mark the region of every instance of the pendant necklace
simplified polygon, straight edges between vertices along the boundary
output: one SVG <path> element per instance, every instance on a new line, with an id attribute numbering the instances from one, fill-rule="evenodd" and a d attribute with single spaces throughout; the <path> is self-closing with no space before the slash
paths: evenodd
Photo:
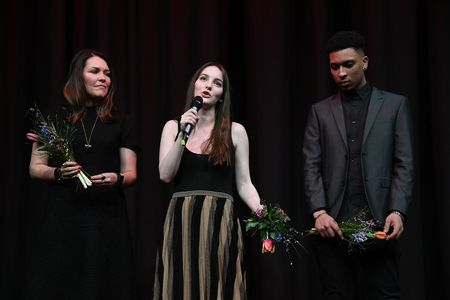
<path id="1" fill-rule="evenodd" d="M 93 125 L 90 132 L 89 137 L 88 139 L 86 131 L 83 120 L 82 118 L 81 121 L 82 127 L 86 142 L 84 145 L 84 146 L 86 150 L 90 150 L 92 146 L 91 144 L 91 140 L 94 129 L 97 123 L 98 117 L 99 117 L 97 113 L 97 116 Z"/>

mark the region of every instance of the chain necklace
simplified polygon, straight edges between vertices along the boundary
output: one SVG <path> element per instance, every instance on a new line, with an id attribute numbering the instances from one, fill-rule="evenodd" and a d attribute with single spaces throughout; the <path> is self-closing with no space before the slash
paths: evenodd
<path id="1" fill-rule="evenodd" d="M 88 150 L 92 147 L 91 142 L 92 135 L 95 127 L 97 123 L 99 117 L 97 113 L 97 116 L 94 123 L 92 127 L 88 139 L 84 123 L 82 118 L 81 121 L 82 127 L 86 142 L 84 145 L 84 147 Z"/>

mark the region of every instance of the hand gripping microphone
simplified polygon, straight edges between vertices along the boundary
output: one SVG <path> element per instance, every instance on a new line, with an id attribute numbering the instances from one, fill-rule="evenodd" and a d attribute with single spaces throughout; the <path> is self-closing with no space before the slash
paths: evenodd
<path id="1" fill-rule="evenodd" d="M 183 134 L 183 136 L 181 141 L 181 145 L 185 146 L 189 137 L 190 134 L 193 128 L 193 125 L 189 123 L 184 127 L 182 134 Z M 191 104 L 191 108 L 194 108 L 197 112 L 199 111 L 201 107 L 203 102 L 203 98 L 199 96 L 195 96 Z"/>

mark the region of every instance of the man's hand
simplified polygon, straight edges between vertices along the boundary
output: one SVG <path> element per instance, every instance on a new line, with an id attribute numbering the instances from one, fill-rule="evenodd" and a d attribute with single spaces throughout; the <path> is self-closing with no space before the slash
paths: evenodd
<path id="1" fill-rule="evenodd" d="M 395 239 L 399 239 L 404 230 L 404 226 L 402 217 L 396 213 L 392 212 L 387 217 L 385 221 L 384 232 L 387 233 L 392 227 L 392 231 L 388 236 L 387 234 L 386 240 Z"/>
<path id="2" fill-rule="evenodd" d="M 340 239 L 343 239 L 343 234 L 339 227 L 338 223 L 334 220 L 334 218 L 327 214 L 325 210 L 316 211 L 313 215 L 315 219 L 315 227 L 316 229 L 322 237 L 331 238 L 336 237 L 334 236 L 339 236 Z"/>

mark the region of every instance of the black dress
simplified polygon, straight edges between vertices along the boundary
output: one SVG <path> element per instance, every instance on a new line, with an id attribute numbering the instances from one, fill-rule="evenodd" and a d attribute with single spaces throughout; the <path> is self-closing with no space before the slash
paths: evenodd
<path id="1" fill-rule="evenodd" d="M 36 240 L 35 246 L 32 251 L 28 285 L 25 299 L 72 299 L 76 300 L 87 299 L 134 299 L 134 273 L 132 253 L 132 244 L 124 194 L 122 189 L 118 187 L 109 188 L 91 187 L 85 190 L 75 179 L 50 184 L 45 218 Z M 75 158 L 85 171 L 92 175 L 104 172 L 120 172 L 119 147 L 136 149 L 136 140 L 133 128 L 127 120 L 117 115 L 112 122 L 103 123 L 98 119 L 91 137 L 91 149 L 85 149 L 86 140 L 79 120 L 75 125 L 76 131 L 74 135 L 73 146 Z M 89 108 L 83 120 L 88 137 L 97 116 L 95 108 Z M 58 166 L 61 162 L 50 162 L 48 164 Z M 66 111 L 61 111 L 59 115 L 68 115 Z"/>
<path id="2" fill-rule="evenodd" d="M 158 251 L 154 287 L 154 299 L 175 300 L 182 299 L 186 300 L 207 299 L 245 299 L 246 287 L 245 272 L 243 262 L 243 239 L 239 220 L 235 214 L 232 194 L 233 190 L 234 166 L 213 166 L 208 159 L 208 155 L 196 154 L 185 148 L 175 182 L 175 191 L 169 205 L 164 225 L 162 246 Z"/>

